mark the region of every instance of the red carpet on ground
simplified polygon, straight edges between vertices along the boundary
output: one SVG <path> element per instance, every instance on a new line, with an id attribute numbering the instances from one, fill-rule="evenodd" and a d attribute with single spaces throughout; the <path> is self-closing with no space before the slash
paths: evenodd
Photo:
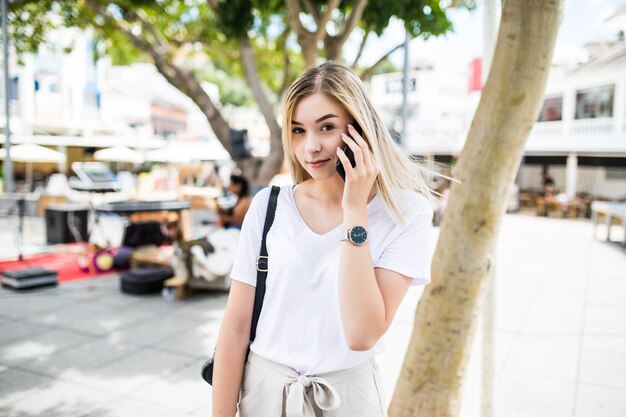
<path id="1" fill-rule="evenodd" d="M 30 268 L 43 268 L 53 270 L 58 273 L 58 282 L 64 282 L 95 277 L 102 275 L 115 273 L 117 270 L 109 270 L 104 272 L 84 271 L 79 268 L 78 255 L 74 254 L 58 253 L 48 253 L 29 256 L 24 256 L 22 261 L 14 260 L 16 259 L 0 261 L 0 273 L 6 270 L 10 270 Z"/>

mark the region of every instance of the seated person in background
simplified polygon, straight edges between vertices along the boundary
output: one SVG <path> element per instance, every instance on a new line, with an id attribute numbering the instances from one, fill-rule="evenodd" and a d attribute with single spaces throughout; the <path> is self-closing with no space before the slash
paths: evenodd
<path id="1" fill-rule="evenodd" d="M 249 194 L 249 181 L 242 175 L 234 174 L 230 176 L 230 182 L 227 189 L 236 199 L 236 203 L 225 206 L 218 203 L 217 216 L 217 227 L 241 229 L 241 226 L 246 213 L 249 209 L 252 198 Z"/>

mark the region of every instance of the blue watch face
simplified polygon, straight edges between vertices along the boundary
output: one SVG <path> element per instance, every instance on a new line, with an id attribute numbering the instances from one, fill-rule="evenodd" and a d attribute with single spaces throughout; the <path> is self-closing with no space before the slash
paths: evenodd
<path id="1" fill-rule="evenodd" d="M 350 239 L 353 243 L 357 245 L 361 245 L 365 243 L 367 241 L 368 233 L 366 229 L 364 227 L 360 226 L 354 226 L 350 231 Z"/>

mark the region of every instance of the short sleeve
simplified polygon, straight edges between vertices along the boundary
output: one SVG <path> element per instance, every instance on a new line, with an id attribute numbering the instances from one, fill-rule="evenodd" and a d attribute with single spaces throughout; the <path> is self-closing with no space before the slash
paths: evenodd
<path id="1" fill-rule="evenodd" d="M 256 265 L 256 261 L 260 251 L 262 233 L 270 194 L 271 188 L 267 187 L 258 192 L 254 197 L 243 221 L 235 258 L 231 272 L 231 279 L 239 281 L 256 287 L 256 278 L 257 274 Z"/>
<path id="2" fill-rule="evenodd" d="M 433 211 L 428 202 L 424 204 L 420 204 L 419 212 L 415 215 L 410 223 L 402 227 L 401 231 L 390 241 L 375 264 L 375 268 L 383 268 L 397 272 L 412 279 L 411 285 L 424 285 L 430 282 L 431 257 L 432 253 L 431 247 L 432 223 Z"/>

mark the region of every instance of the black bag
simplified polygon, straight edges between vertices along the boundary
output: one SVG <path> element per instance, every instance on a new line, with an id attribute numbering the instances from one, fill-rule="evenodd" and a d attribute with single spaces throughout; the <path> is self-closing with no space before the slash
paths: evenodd
<path id="1" fill-rule="evenodd" d="M 120 286 L 121 292 L 128 294 L 141 295 L 161 292 L 165 280 L 174 276 L 174 272 L 172 268 L 167 266 L 153 266 L 151 267 L 145 267 L 135 268 L 125 271 L 120 274 Z"/>
<path id="2" fill-rule="evenodd" d="M 143 222 L 137 222 L 128 224 L 125 229 L 122 245 L 123 246 L 134 248 L 147 245 L 154 245 L 159 246 L 165 243 L 170 243 L 164 234 L 161 227 L 161 223 L 154 221 L 147 221 Z"/>
<path id="3" fill-rule="evenodd" d="M 266 240 L 267 234 L 273 223 L 276 209 L 278 195 L 280 191 L 279 187 L 273 186 L 271 192 L 268 205 L 264 227 L 261 244 L 260 253 L 256 263 L 257 273 L 257 283 L 256 287 L 253 313 L 248 348 L 249 353 L 249 347 L 255 338 L 257 325 L 263 302 L 266 286 L 266 280 L 268 268 L 268 256 L 266 244 Z M 201 377 L 212 386 L 214 360 L 214 355 L 201 366 Z"/>

